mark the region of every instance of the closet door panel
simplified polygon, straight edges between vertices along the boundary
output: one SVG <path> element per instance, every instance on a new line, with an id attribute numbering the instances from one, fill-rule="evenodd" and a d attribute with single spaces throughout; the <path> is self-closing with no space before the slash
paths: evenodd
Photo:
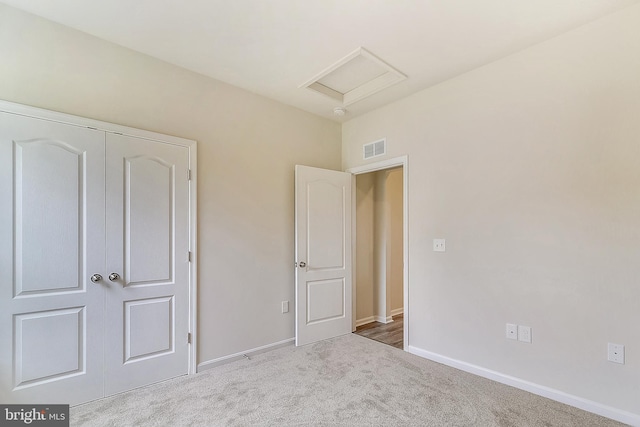
<path id="1" fill-rule="evenodd" d="M 107 270 L 118 275 L 107 291 L 107 342 L 105 388 L 107 395 L 185 374 L 188 369 L 188 312 L 189 290 L 189 184 L 187 176 L 189 160 L 188 148 L 121 135 L 107 134 L 107 220 Z"/>
<path id="2" fill-rule="evenodd" d="M 102 397 L 102 385 L 104 292 L 103 283 L 90 282 L 90 275 L 104 271 L 104 132 L 8 113 L 0 111 L 0 207 L 0 371 L 0 400 L 7 403 L 16 402 L 76 403 Z"/>
<path id="3" fill-rule="evenodd" d="M 166 162 L 154 156 L 135 156 L 124 160 L 124 262 L 124 272 L 128 286 L 168 283 L 173 281 L 173 269 L 174 263 L 172 241 L 175 230 L 174 215 L 175 196 L 173 186 L 175 182 L 175 165 Z"/>

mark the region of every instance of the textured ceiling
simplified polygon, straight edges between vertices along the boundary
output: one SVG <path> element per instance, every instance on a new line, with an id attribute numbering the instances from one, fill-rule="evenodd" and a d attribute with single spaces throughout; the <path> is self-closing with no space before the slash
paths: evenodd
<path id="1" fill-rule="evenodd" d="M 300 0 L 1 0 L 7 4 L 143 53 L 319 115 L 341 121 L 351 118 L 550 38 L 635 3 L 639 0 Z M 360 46 L 365 48 L 407 76 L 406 80 L 349 106 L 347 115 L 341 118 L 333 116 L 333 110 L 340 102 L 300 86 L 316 75 Z"/>

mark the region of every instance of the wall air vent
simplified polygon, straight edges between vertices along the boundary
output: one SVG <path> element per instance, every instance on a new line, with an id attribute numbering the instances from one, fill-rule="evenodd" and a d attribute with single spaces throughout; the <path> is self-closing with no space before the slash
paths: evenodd
<path id="1" fill-rule="evenodd" d="M 366 50 L 360 47 L 300 86 L 313 90 L 340 102 L 343 107 L 347 106 L 361 100 L 405 79 L 406 76 Z"/>
<path id="2" fill-rule="evenodd" d="M 386 139 L 383 139 L 363 145 L 363 158 L 366 159 L 383 155 L 386 153 Z"/>

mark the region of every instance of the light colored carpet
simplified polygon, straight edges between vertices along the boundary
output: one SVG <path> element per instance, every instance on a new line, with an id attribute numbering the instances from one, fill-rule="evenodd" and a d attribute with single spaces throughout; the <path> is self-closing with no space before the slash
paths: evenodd
<path id="1" fill-rule="evenodd" d="M 71 408 L 71 426 L 77 426 L 343 426 L 589 426 L 618 426 L 622 424 L 538 396 L 448 367 L 359 336 L 351 334 L 304 347 L 286 347 L 211 369 L 201 373 L 168 381 Z"/>

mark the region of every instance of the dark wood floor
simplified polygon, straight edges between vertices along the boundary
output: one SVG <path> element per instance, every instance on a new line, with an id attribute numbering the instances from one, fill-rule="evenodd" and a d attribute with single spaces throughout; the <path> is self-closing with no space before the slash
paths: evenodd
<path id="1" fill-rule="evenodd" d="M 354 333 L 367 338 L 387 344 L 400 349 L 403 349 L 403 315 L 401 314 L 393 317 L 393 322 L 385 324 L 378 322 L 374 322 L 357 327 Z"/>

